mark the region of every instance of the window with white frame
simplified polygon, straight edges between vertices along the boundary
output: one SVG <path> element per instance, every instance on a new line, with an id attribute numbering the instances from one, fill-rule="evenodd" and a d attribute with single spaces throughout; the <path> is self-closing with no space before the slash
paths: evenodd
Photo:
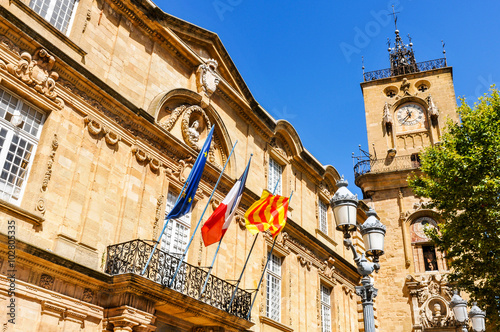
<path id="1" fill-rule="evenodd" d="M 267 273 L 266 312 L 266 316 L 276 321 L 280 322 L 281 316 L 281 261 L 282 263 L 281 257 L 272 254 L 267 267 Z"/>
<path id="2" fill-rule="evenodd" d="M 323 233 L 328 234 L 327 212 L 327 206 L 320 198 L 318 201 L 318 214 L 319 224 L 319 228 Z"/>
<path id="3" fill-rule="evenodd" d="M 331 332 L 331 303 L 330 299 L 331 289 L 321 284 L 321 290 L 320 288 L 321 296 L 321 314 L 322 328 L 322 332 Z"/>
<path id="4" fill-rule="evenodd" d="M 0 198 L 14 204 L 19 205 L 24 191 L 31 164 L 38 144 L 39 138 L 45 118 L 45 114 L 36 110 L 8 92 L 0 89 L 0 164 L 1 168 L 0 179 Z"/>
<path id="5" fill-rule="evenodd" d="M 169 221 L 167 228 L 161 239 L 161 249 L 176 257 L 180 257 L 186 248 L 190 232 L 191 218 L 191 211 L 178 219 L 173 219 Z M 166 216 L 173 208 L 178 197 L 173 193 L 169 191 L 167 197 L 164 223 L 166 220 Z"/>
<path id="6" fill-rule="evenodd" d="M 73 15 L 72 15 L 76 8 L 77 0 L 31 0 L 29 6 L 38 14 L 63 33 L 66 34 L 71 20 Z"/>
<path id="7" fill-rule="evenodd" d="M 281 165 L 271 158 L 269 158 L 268 182 L 268 189 L 272 194 L 275 188 L 278 181 L 279 181 L 279 183 L 274 194 L 281 195 L 282 193 L 282 173 L 283 169 Z"/>

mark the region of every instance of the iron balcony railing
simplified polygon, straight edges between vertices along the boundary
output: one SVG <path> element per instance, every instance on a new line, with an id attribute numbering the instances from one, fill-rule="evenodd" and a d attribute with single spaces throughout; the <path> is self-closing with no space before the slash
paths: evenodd
<path id="1" fill-rule="evenodd" d="M 439 59 L 431 60 L 423 62 L 417 63 L 415 65 L 403 67 L 390 68 L 363 73 L 364 81 L 370 81 L 400 75 L 436 69 L 443 68 L 447 66 L 446 60 L 444 57 Z"/>
<path id="2" fill-rule="evenodd" d="M 374 159 L 362 160 L 357 163 L 354 167 L 355 178 L 370 172 L 374 173 L 395 171 L 408 170 L 415 169 L 420 167 L 420 160 L 418 154 L 414 154 L 412 155 L 395 157 L 391 158 L 381 159 Z"/>
<path id="3" fill-rule="evenodd" d="M 173 283 L 171 289 L 225 311 L 235 316 L 246 319 L 250 309 L 251 299 L 251 294 L 244 290 L 238 288 L 230 309 L 229 306 L 235 285 L 210 274 L 204 293 L 200 296 L 203 285 L 207 276 L 207 271 L 187 263 L 183 262 Z M 141 240 L 136 239 L 128 242 L 108 246 L 107 251 L 106 273 L 113 275 L 132 273 L 140 275 L 152 251 L 153 246 Z M 179 262 L 179 258 L 157 249 L 143 277 L 167 287 L 172 279 Z"/>

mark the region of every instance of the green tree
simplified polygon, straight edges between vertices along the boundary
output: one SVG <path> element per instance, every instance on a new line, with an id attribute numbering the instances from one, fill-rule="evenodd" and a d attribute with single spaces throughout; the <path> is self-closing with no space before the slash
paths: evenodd
<path id="1" fill-rule="evenodd" d="M 473 300 L 478 302 L 478 306 L 487 312 L 488 327 L 500 332 L 500 102 L 499 91 L 493 86 L 488 93 L 471 107 L 462 99 L 458 112 L 461 122 L 448 121 L 447 125 L 440 144 L 427 148 L 421 156 L 421 174 L 409 176 L 409 184 L 417 196 L 429 198 L 431 207 L 439 211 L 441 218 L 438 232 L 434 230 L 427 231 L 438 249 L 445 253 L 450 267 L 449 281 L 457 288 L 468 292 Z"/>

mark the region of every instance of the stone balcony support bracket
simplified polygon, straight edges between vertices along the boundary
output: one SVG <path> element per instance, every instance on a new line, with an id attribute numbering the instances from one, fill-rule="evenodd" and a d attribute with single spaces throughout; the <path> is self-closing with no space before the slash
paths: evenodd
<path id="1" fill-rule="evenodd" d="M 155 316 L 153 315 L 126 305 L 105 310 L 105 317 L 104 326 L 109 325 L 113 325 L 113 330 L 109 331 L 120 332 L 138 331 L 145 332 L 153 332 L 157 328 L 154 326 Z"/>

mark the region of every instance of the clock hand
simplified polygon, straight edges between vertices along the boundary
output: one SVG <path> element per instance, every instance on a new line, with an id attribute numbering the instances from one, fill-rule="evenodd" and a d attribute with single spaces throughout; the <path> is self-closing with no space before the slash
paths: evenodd
<path id="1" fill-rule="evenodd" d="M 403 120 L 402 122 L 405 123 L 408 118 L 412 116 L 412 112 L 411 110 L 407 110 L 407 115 Z"/>

